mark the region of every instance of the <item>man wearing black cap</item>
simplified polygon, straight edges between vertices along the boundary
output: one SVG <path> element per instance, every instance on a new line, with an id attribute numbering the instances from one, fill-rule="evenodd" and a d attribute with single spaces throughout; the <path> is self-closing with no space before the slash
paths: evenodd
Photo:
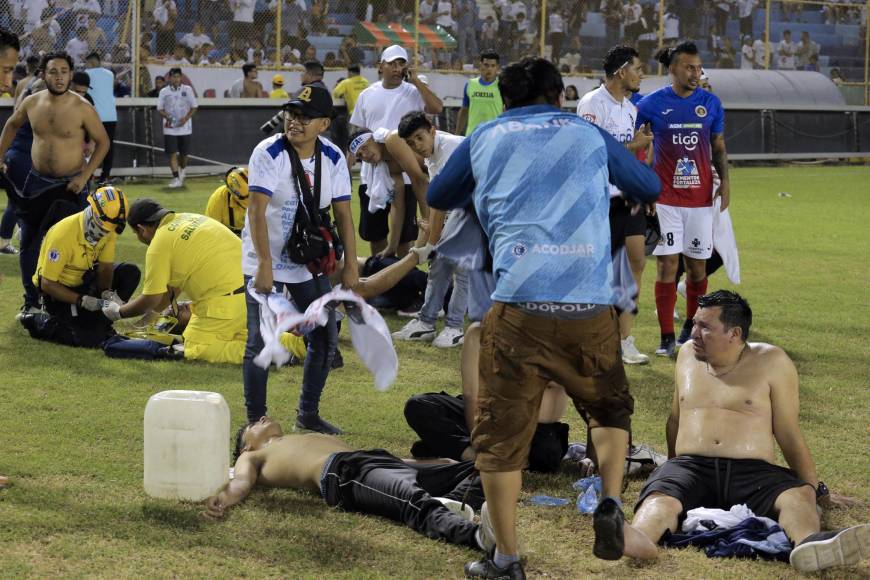
<path id="1" fill-rule="evenodd" d="M 253 278 L 255 291 L 264 293 L 288 291 L 299 311 L 330 290 L 329 269 L 313 263 L 303 264 L 291 261 L 285 248 L 294 230 L 294 223 L 302 213 L 297 214 L 300 197 L 312 195 L 322 216 L 332 204 L 341 240 L 344 245 L 343 286 L 353 288 L 358 280 L 354 231 L 350 205 L 351 183 L 345 158 L 339 148 L 320 135 L 331 126 L 332 98 L 327 90 L 316 86 L 305 86 L 284 107 L 284 132 L 259 142 L 249 161 L 249 186 L 250 198 L 246 224 L 242 234 L 242 267 L 246 280 Z M 296 420 L 296 428 L 332 434 L 339 434 L 341 430 L 320 418 L 319 403 L 337 344 L 337 329 L 333 312 L 325 326 L 319 327 L 308 335 L 308 351 L 305 361 L 300 400 Z M 254 365 L 253 358 L 264 348 L 260 332 L 259 304 L 246 293 L 248 333 L 243 369 L 244 386 L 248 420 L 255 421 L 266 415 L 266 386 L 269 371 Z"/>
<path id="2" fill-rule="evenodd" d="M 71 91 L 79 95 L 86 100 L 93 106 L 94 102 L 93 98 L 89 95 L 88 91 L 90 88 L 90 78 L 88 73 L 83 71 L 76 71 L 73 75 L 70 87 Z"/>

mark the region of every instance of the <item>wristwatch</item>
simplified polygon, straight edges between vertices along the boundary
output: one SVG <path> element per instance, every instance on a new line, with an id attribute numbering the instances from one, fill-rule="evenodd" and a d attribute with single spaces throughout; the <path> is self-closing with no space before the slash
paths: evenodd
<path id="1" fill-rule="evenodd" d="M 823 482 L 819 481 L 816 490 L 816 496 L 817 500 L 825 496 L 829 495 L 829 490 L 827 486 Z"/>

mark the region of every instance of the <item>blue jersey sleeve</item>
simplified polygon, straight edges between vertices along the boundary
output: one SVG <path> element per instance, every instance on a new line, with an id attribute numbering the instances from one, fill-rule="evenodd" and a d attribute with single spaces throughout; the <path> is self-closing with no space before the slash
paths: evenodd
<path id="1" fill-rule="evenodd" d="M 622 191 L 628 199 L 641 203 L 650 203 L 657 200 L 661 189 L 660 181 L 654 171 L 635 157 L 625 146 L 617 141 L 605 130 L 596 126 L 604 141 L 607 149 L 608 163 L 610 182 Z"/>
<path id="2" fill-rule="evenodd" d="M 714 96 L 712 100 L 713 105 L 713 117 L 711 127 L 711 134 L 718 135 L 724 133 L 725 118 L 724 109 L 719 99 Z"/>
<path id="3" fill-rule="evenodd" d="M 647 114 L 647 106 L 649 105 L 650 95 L 640 100 L 636 105 L 637 111 L 637 115 L 635 123 L 635 129 L 639 128 L 646 123 L 650 122 L 650 119 Z"/>
<path id="4" fill-rule="evenodd" d="M 470 139 L 464 139 L 454 151 L 444 167 L 430 183 L 428 188 L 427 199 L 429 205 L 436 209 L 445 210 L 468 207 L 472 202 L 472 197 L 476 184 L 472 170 L 470 150 Z"/>
<path id="5" fill-rule="evenodd" d="M 468 84 L 469 86 L 468 80 L 465 85 L 463 90 L 463 94 L 462 107 L 467 108 L 471 107 L 470 106 L 470 100 L 468 96 Z"/>

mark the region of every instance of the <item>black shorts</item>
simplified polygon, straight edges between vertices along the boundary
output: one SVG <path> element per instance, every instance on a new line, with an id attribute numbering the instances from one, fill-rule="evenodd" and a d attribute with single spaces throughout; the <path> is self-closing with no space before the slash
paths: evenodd
<path id="1" fill-rule="evenodd" d="M 640 211 L 635 215 L 631 215 L 632 206 L 626 204 L 626 201 L 620 197 L 611 198 L 610 204 L 609 217 L 611 233 L 611 252 L 615 253 L 617 249 L 623 246 L 626 238 L 632 236 L 644 236 L 646 233 L 647 222 L 644 209 Z"/>
<path id="2" fill-rule="evenodd" d="M 375 242 L 387 239 L 389 232 L 389 215 L 390 205 L 383 209 L 372 213 L 368 211 L 369 197 L 366 192 L 367 188 L 366 184 L 360 184 L 358 192 L 360 201 L 360 213 L 359 234 L 362 239 L 369 242 Z M 403 228 L 399 240 L 401 244 L 416 240 L 418 231 L 417 224 L 417 203 L 412 187 L 405 184 L 405 217 L 403 223 Z"/>
<path id="3" fill-rule="evenodd" d="M 168 155 L 175 154 L 179 154 L 182 156 L 187 156 L 189 149 L 189 144 L 191 139 L 191 135 L 164 135 L 165 151 Z"/>
<path id="4" fill-rule="evenodd" d="M 687 511 L 700 507 L 729 510 L 735 504 L 745 504 L 758 516 L 764 516 L 775 519 L 774 504 L 779 495 L 789 489 L 809 484 L 797 477 L 792 470 L 760 460 L 715 458 L 683 455 L 669 460 L 651 474 L 640 493 L 635 509 L 654 491 L 678 499 L 684 507 L 679 519 L 684 518 Z"/>

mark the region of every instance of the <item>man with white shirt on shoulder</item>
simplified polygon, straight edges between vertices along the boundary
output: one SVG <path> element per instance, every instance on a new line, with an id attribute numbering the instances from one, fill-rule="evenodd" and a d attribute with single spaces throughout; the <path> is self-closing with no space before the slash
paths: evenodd
<path id="1" fill-rule="evenodd" d="M 639 91 L 643 65 L 636 50 L 632 46 L 616 45 L 608 51 L 603 61 L 606 80 L 600 87 L 584 95 L 578 103 L 577 114 L 585 120 L 602 128 L 633 153 L 646 150 L 652 141 L 652 135 L 647 126 L 634 131 L 637 110 L 630 100 L 631 95 Z M 645 261 L 645 243 L 646 220 L 645 211 L 638 211 L 626 202 L 620 190 L 611 184 L 609 217 L 611 233 L 611 250 L 612 256 L 623 245 L 626 249 L 635 281 L 639 289 Z M 635 345 L 631 330 L 636 312 L 619 311 L 619 320 L 622 356 L 624 364 L 646 364 L 649 360 L 648 356 L 639 352 Z"/>

